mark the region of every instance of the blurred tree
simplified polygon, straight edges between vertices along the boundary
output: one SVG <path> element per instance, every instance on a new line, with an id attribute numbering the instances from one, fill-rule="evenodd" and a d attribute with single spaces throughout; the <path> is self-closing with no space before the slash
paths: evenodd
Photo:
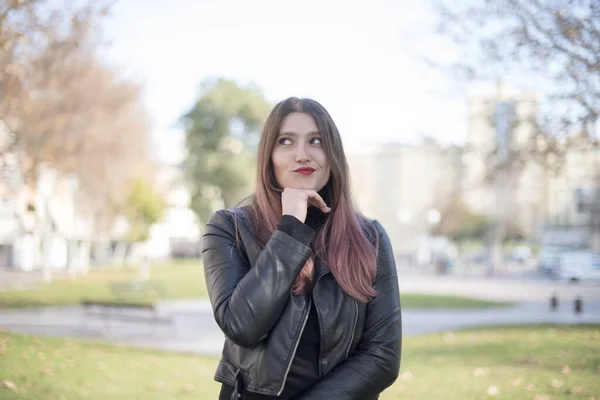
<path id="1" fill-rule="evenodd" d="M 130 241 L 137 242 L 146 241 L 150 235 L 150 228 L 156 223 L 160 221 L 163 217 L 166 205 L 164 199 L 155 191 L 150 183 L 143 179 L 137 178 L 132 182 L 126 208 L 124 213 L 129 223 L 129 231 L 128 236 Z"/>
<path id="2" fill-rule="evenodd" d="M 182 118 L 186 133 L 186 146 L 188 150 L 188 156 L 185 162 L 185 170 L 195 189 L 192 196 L 191 207 L 202 221 L 206 221 L 215 210 L 224 206 L 231 207 L 251 193 L 255 180 L 255 147 L 258 141 L 261 127 L 268 114 L 270 106 L 258 89 L 254 87 L 241 87 L 235 82 L 225 79 L 212 79 L 203 83 L 201 96 L 190 110 Z"/>
<path id="3" fill-rule="evenodd" d="M 533 83 L 543 93 L 548 94 L 548 101 L 542 110 L 540 131 L 549 135 L 549 145 L 539 149 L 537 145 L 531 149 L 545 152 L 555 145 L 553 139 L 574 134 L 592 137 L 598 135 L 598 121 L 600 110 L 600 2 L 596 0 L 554 0 L 550 1 L 528 0 L 485 1 L 477 0 L 458 2 L 447 0 L 434 0 L 439 16 L 439 30 L 457 45 L 460 56 L 445 66 L 467 81 L 480 80 L 493 82 L 507 78 L 520 78 L 521 82 Z"/>
<path id="4" fill-rule="evenodd" d="M 455 194 L 447 207 L 442 212 L 440 221 L 436 226 L 434 230 L 434 234 L 447 236 L 455 241 L 459 242 L 472 239 L 479 240 L 483 240 L 490 223 L 488 216 L 477 213 L 470 209 L 462 199 L 459 194 Z"/>
<path id="5" fill-rule="evenodd" d="M 571 150 L 598 146 L 600 102 L 600 2 L 596 0 L 511 0 L 499 1 L 473 0 L 462 2 L 447 0 L 433 0 L 439 19 L 438 27 L 441 34 L 455 44 L 456 56 L 451 60 L 429 60 L 435 65 L 451 72 L 461 82 L 499 82 L 506 81 L 533 88 L 543 97 L 534 113 L 528 114 L 513 111 L 505 133 L 506 141 L 502 143 L 497 142 L 486 158 L 487 173 L 485 179 L 495 190 L 498 200 L 496 215 L 489 232 L 490 274 L 502 259 L 502 244 L 514 229 L 513 211 L 508 204 L 522 172 L 530 162 L 537 162 L 549 173 L 561 172 L 566 154 Z M 515 141 L 516 132 L 524 125 L 531 127 L 525 140 Z M 490 115 L 490 124 L 498 129 L 498 115 Z M 499 99 L 496 107 L 510 106 Z"/>
<path id="6" fill-rule="evenodd" d="M 116 216 L 126 207 L 131 181 L 136 177 L 141 175 L 151 181 L 154 170 L 150 164 L 149 145 L 149 124 L 146 112 L 141 103 L 141 87 L 133 82 L 123 80 L 111 69 L 99 64 L 92 63 L 81 79 L 76 80 L 65 94 L 71 94 L 87 105 L 87 110 L 73 115 L 72 122 L 80 126 L 63 132 L 65 141 L 58 140 L 59 146 L 54 153 L 57 158 L 62 155 L 62 159 L 56 161 L 56 165 L 65 170 L 73 171 L 80 176 L 82 188 L 86 194 L 97 223 L 98 234 L 108 235 Z"/>
<path id="7" fill-rule="evenodd" d="M 22 150 L 21 143 L 27 140 L 31 142 L 41 139 L 45 133 L 26 129 L 23 125 L 36 110 L 36 106 L 43 100 L 57 100 L 53 97 L 61 91 L 64 79 L 56 75 L 62 72 L 63 67 L 82 57 L 88 58 L 99 42 L 98 27 L 107 12 L 106 1 L 94 0 L 79 2 L 36 0 L 12 0 L 0 2 L 0 73 L 0 114 L 9 134 L 0 151 Z M 72 110 L 55 109 L 56 118 L 51 118 L 50 124 L 65 124 L 64 112 Z M 71 68 L 70 73 L 79 72 Z"/>
<path id="8" fill-rule="evenodd" d="M 16 155 L 19 162 L 19 173 L 33 194 L 38 190 L 40 165 L 48 164 L 62 174 L 74 174 L 78 177 L 84 205 L 80 207 L 93 214 L 96 241 L 107 243 L 116 215 L 126 210 L 131 180 L 143 172 L 149 174 L 148 118 L 141 101 L 141 85 L 101 61 L 97 54 L 102 42 L 102 23 L 109 13 L 110 0 L 84 0 L 76 2 L 64 0 L 13 0 L 0 2 L 0 118 L 5 129 L 0 141 L 0 167 L 5 154 Z"/>

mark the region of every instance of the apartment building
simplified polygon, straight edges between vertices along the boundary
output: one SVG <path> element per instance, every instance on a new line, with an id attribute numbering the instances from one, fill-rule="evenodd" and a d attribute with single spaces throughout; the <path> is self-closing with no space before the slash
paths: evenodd
<path id="1" fill-rule="evenodd" d="M 455 146 L 442 146 L 431 139 L 425 139 L 421 143 L 412 145 L 402 144 L 383 144 L 364 146 L 347 151 L 351 174 L 353 191 L 356 203 L 362 213 L 371 218 L 377 219 L 385 226 L 395 251 L 399 254 L 412 254 L 417 251 L 424 237 L 430 233 L 436 221 L 431 217 L 439 214 L 447 205 L 455 191 L 459 190 L 462 175 L 461 160 L 462 148 Z"/>

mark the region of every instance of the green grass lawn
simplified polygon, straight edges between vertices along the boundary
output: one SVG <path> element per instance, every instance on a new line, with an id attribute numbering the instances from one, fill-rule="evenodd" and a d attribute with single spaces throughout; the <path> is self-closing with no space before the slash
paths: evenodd
<path id="1" fill-rule="evenodd" d="M 505 302 L 496 302 L 452 295 L 439 295 L 412 293 L 401 293 L 401 300 L 403 309 L 469 309 L 495 307 L 505 307 L 513 305 L 513 303 Z"/>
<path id="2" fill-rule="evenodd" d="M 150 280 L 159 283 L 165 290 L 164 295 L 152 290 L 145 290 L 138 292 L 131 292 L 118 295 L 111 290 L 111 284 L 136 280 L 138 276 L 138 270 L 134 268 L 105 268 L 93 270 L 86 276 L 79 276 L 74 281 L 64 277 L 46 285 L 41 285 L 33 289 L 21 290 L 0 291 L 0 308 L 32 307 L 47 305 L 64 305 L 77 304 L 83 299 L 89 299 L 101 301 L 119 301 L 138 303 L 151 303 L 160 298 L 198 298 L 207 296 L 202 265 L 199 261 L 176 261 L 167 263 L 154 265 L 151 271 Z M 508 303 L 499 303 L 455 296 L 401 293 L 403 309 L 464 308 L 478 308 L 508 305 Z"/>
<path id="3" fill-rule="evenodd" d="M 406 338 L 404 342 L 401 375 L 394 385 L 381 396 L 381 400 L 432 399 L 440 400 L 501 399 L 563 400 L 598 399 L 600 392 L 600 325 L 568 327 L 545 326 L 481 329 Z M 45 338 L 0 332 L 0 400 L 56 400 L 67 399 L 90 400 L 129 400 L 133 399 L 156 400 L 179 400 L 216 399 L 219 385 L 212 380 L 217 359 L 192 355 L 165 353 L 63 339 Z"/>
<path id="4" fill-rule="evenodd" d="M 109 267 L 96 270 L 92 269 L 87 276 L 78 276 L 74 281 L 67 278 L 57 279 L 50 284 L 37 286 L 33 289 L 21 290 L 0 291 L 0 308 L 7 308 L 49 305 L 62 305 L 77 304 L 83 299 L 110 301 L 120 300 L 138 303 L 150 303 L 162 297 L 167 298 L 179 298 L 202 297 L 207 296 L 202 265 L 199 261 L 176 261 L 167 263 L 154 265 L 151 270 L 150 280 L 161 284 L 165 291 L 164 295 L 148 290 L 120 294 L 114 293 L 111 289 L 111 284 L 126 282 L 138 279 L 138 269 L 129 267 L 118 268 Z"/>

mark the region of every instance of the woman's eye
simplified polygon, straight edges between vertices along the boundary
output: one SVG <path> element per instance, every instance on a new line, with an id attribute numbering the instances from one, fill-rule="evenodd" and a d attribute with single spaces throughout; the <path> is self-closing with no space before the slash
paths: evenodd
<path id="1" fill-rule="evenodd" d="M 288 145 L 292 143 L 290 139 L 288 138 L 283 138 L 279 139 L 279 144 L 284 145 Z"/>
<path id="2" fill-rule="evenodd" d="M 313 138 L 311 141 L 312 144 L 322 144 L 322 139 L 320 138 Z"/>

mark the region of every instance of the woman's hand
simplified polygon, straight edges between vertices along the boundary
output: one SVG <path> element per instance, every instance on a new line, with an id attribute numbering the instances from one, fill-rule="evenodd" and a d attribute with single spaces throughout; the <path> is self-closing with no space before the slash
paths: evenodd
<path id="1" fill-rule="evenodd" d="M 324 201 L 322 197 L 315 190 L 299 189 L 288 187 L 283 190 L 281 199 L 282 203 L 282 215 L 290 215 L 295 217 L 299 220 L 304 223 L 306 218 L 308 206 L 312 205 L 320 209 L 325 213 L 331 212 L 331 210 Z"/>

